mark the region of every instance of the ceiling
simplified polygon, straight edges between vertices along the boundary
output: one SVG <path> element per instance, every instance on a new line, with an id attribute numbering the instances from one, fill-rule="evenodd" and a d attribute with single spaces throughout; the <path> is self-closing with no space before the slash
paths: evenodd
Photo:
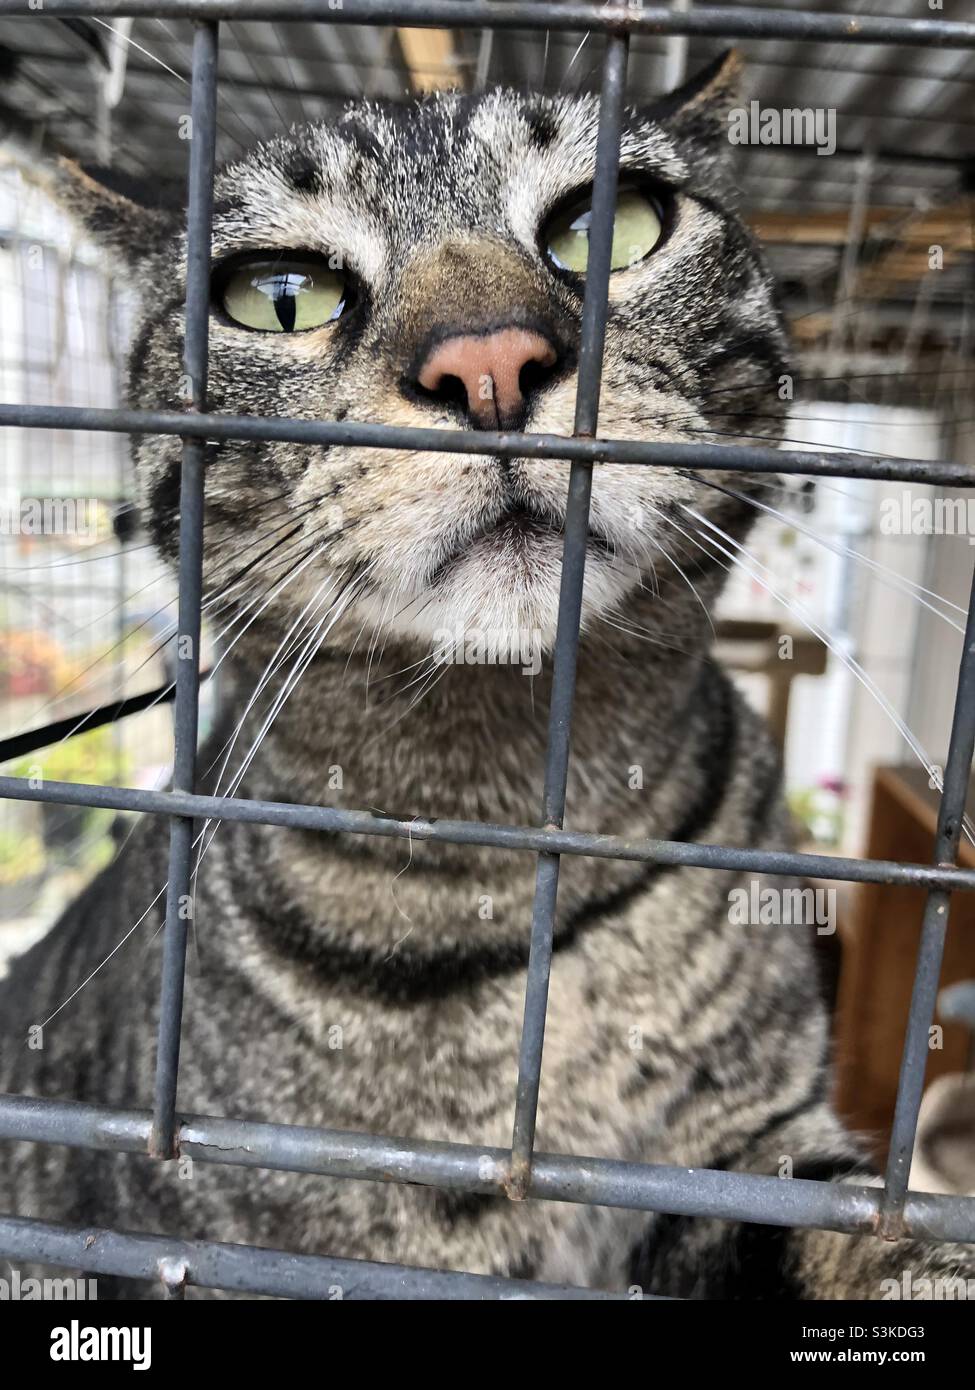
<path id="1" fill-rule="evenodd" d="M 975 54 L 967 50 L 748 39 L 739 44 L 747 60 L 748 96 L 769 108 L 835 108 L 837 151 L 830 158 L 798 147 L 751 147 L 739 162 L 746 215 L 766 242 L 801 342 L 812 355 L 848 348 L 853 299 L 859 350 L 883 353 L 899 349 L 973 352 L 973 189 L 975 185 Z M 262 136 L 321 114 L 323 100 L 342 95 L 400 99 L 417 90 L 453 85 L 472 90 L 499 83 L 550 91 L 596 88 L 603 42 L 597 34 L 415 30 L 306 23 L 230 22 L 221 23 L 219 157 L 230 158 Z M 41 15 L 0 19 L 0 72 L 5 74 L 0 121 L 19 146 L 67 150 L 87 159 L 106 159 L 129 172 L 182 176 L 187 146 L 177 139 L 160 139 L 187 112 L 191 25 L 185 21 L 60 19 Z M 632 101 L 659 94 L 682 69 L 691 73 L 728 45 L 723 41 L 633 37 L 628 88 Z M 917 0 L 816 1 L 821 10 L 917 16 Z M 113 65 L 118 83 L 121 52 L 126 58 L 120 100 L 110 113 L 103 98 Z M 944 269 L 929 271 L 929 247 L 944 247 Z M 776 8 L 810 8 L 780 0 Z"/>

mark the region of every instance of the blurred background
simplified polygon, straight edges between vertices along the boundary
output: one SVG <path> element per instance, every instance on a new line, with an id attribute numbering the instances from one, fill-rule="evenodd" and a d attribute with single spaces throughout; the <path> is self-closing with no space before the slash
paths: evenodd
<path id="1" fill-rule="evenodd" d="M 747 95 L 763 111 L 808 108 L 832 122 L 835 148 L 753 143 L 737 152 L 742 209 L 766 247 L 793 330 L 799 370 L 788 436 L 793 445 L 975 463 L 973 222 L 975 58 L 964 50 L 746 41 Z M 783 744 L 788 791 L 805 848 L 928 861 L 975 551 L 975 504 L 927 486 L 792 478 L 785 490 L 769 489 L 765 514 L 733 572 L 718 617 L 719 652 Z M 189 106 L 190 25 L 176 21 L 27 18 L 0 19 L 0 396 L 6 402 L 118 405 L 130 315 L 123 284 L 48 201 L 34 172 L 59 152 L 139 177 L 184 179 L 188 145 L 176 134 Z M 135 786 L 165 785 L 171 754 L 168 642 L 175 620 L 171 589 L 134 519 L 127 443 L 122 436 L 7 430 L 0 441 L 0 515 L 23 517 L 25 498 L 73 499 L 84 526 L 0 527 L 0 739 L 58 720 L 82 721 L 87 711 L 147 691 L 161 694 L 145 711 L 5 762 L 4 773 Z M 402 98 L 418 91 L 506 84 L 551 92 L 595 89 L 603 46 L 598 36 L 231 22 L 221 25 L 219 156 L 226 160 L 272 132 L 318 117 L 334 97 Z M 922 902 L 911 891 L 838 886 L 839 932 L 822 943 L 836 1016 L 842 1105 L 860 1126 L 881 1137 L 888 1124 Z M 123 816 L 10 802 L 0 804 L 0 959 L 39 936 L 127 832 Z M 635 103 L 674 87 L 727 46 L 719 41 L 634 37 L 628 87 Z M 945 984 L 975 978 L 971 910 L 960 895 L 945 970 Z M 963 1014 L 944 1018 L 944 1046 L 932 1053 L 931 1076 L 965 1069 L 971 1042 Z M 913 0 L 883 0 L 883 13 L 917 17 Z M 818 2 L 815 9 L 875 13 L 873 5 Z"/>

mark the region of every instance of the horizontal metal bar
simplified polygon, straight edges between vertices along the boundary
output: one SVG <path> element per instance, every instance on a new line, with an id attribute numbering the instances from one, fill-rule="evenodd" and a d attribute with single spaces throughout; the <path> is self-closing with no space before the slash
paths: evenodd
<path id="1" fill-rule="evenodd" d="M 638 1164 L 587 1156 L 535 1153 L 528 1193 L 529 1198 L 777 1225 L 868 1232 L 875 1230 L 882 1192 L 880 1187 L 651 1164 Z M 373 1181 L 423 1185 L 485 1195 L 506 1196 L 510 1153 L 506 1149 L 203 1116 L 180 1116 L 178 1153 L 202 1162 Z M 0 1139 L 46 1143 L 145 1155 L 151 1123 L 150 1113 L 29 1097 L 0 1095 Z M 905 1212 L 909 1234 L 936 1240 L 975 1241 L 975 1198 L 910 1193 Z"/>
<path id="2" fill-rule="evenodd" d="M 806 1181 L 788 1181 L 754 1175 L 632 1164 L 580 1156 L 536 1154 L 528 1195 L 542 1199 L 763 1221 L 773 1224 L 835 1225 L 839 1229 L 872 1229 L 880 1191 Z M 506 1196 L 510 1156 L 507 1150 L 203 1116 L 184 1116 L 178 1131 L 178 1152 L 197 1161 L 386 1182 L 413 1183 L 496 1196 Z M 148 1112 L 115 1112 L 108 1108 L 0 1094 L 0 1138 L 145 1154 L 150 1126 Z M 975 1239 L 975 1199 L 970 1211 Z"/>
<path id="3" fill-rule="evenodd" d="M 876 164 L 915 164 L 935 168 L 954 169 L 973 164 L 973 155 L 969 152 L 940 152 L 882 146 L 870 151 Z M 324 103 L 328 100 L 323 87 L 274 79 L 269 73 L 264 80 L 235 73 L 230 81 L 235 91 L 247 92 L 253 90 L 268 95 L 300 98 Z M 11 58 L 40 64 L 49 72 L 60 68 L 76 72 L 86 64 L 88 58 L 84 54 L 40 52 L 26 45 L 21 47 L 5 42 L 4 47 Z M 149 62 L 133 61 L 131 55 L 126 65 L 127 82 L 134 77 L 158 81 L 162 85 L 171 87 L 173 71 L 179 71 L 174 61 L 171 70 Z M 770 156 L 781 155 L 793 160 L 798 156 L 818 157 L 818 146 L 811 145 L 770 145 L 758 147 L 757 153 Z M 837 162 L 862 160 L 866 152 L 863 146 L 837 145 L 831 155 L 831 176 L 843 175 Z M 324 67 L 350 66 L 341 59 L 318 59 Z M 921 76 L 904 73 L 899 75 L 911 80 Z M 4 230 L 4 235 L 16 238 L 17 234 Z M 186 81 L 185 73 L 178 73 Z"/>
<path id="4" fill-rule="evenodd" d="M 481 455 L 649 465 L 688 469 L 786 473 L 934 483 L 946 486 L 975 487 L 975 468 L 968 464 L 839 452 L 787 450 L 769 447 L 572 438 L 563 436 L 399 427 L 361 423 L 229 415 L 5 404 L 0 405 L 0 427 L 72 429 L 134 434 L 161 434 L 218 441 L 243 440 L 426 451 Z"/>
<path id="5" fill-rule="evenodd" d="M 25 1261 L 37 1261 L 99 1275 L 109 1275 L 165 1283 L 170 1270 L 180 1270 L 180 1284 L 296 1299 L 351 1300 L 622 1300 L 628 1296 L 569 1286 L 434 1269 L 301 1254 L 266 1248 L 198 1240 L 187 1241 L 161 1235 L 121 1233 L 96 1227 L 77 1228 L 15 1216 L 0 1216 L 0 1254 Z"/>
<path id="6" fill-rule="evenodd" d="M 944 890 L 975 891 L 975 869 L 746 848 L 450 819 L 417 817 L 406 819 L 360 811 L 318 806 L 50 781 L 37 788 L 26 779 L 0 776 L 0 798 L 135 811 L 152 814 L 193 816 L 198 819 L 231 820 L 332 833 L 343 832 L 424 842 L 476 845 L 492 848 L 739 871 Z"/>
<path id="7" fill-rule="evenodd" d="M 144 16 L 163 18 L 292 21 L 324 20 L 332 24 L 404 25 L 421 27 L 616 31 L 637 34 L 679 34 L 760 40 L 783 39 L 947 47 L 975 47 L 975 24 L 964 21 L 810 12 L 731 5 L 678 11 L 658 6 L 586 3 L 582 0 L 426 0 L 328 0 L 43 0 L 43 15 Z M 25 14 L 24 0 L 0 0 L 0 16 Z"/>

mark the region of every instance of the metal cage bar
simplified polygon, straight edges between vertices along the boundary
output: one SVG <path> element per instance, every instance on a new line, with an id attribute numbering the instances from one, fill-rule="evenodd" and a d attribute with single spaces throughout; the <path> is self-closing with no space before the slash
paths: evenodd
<path id="1" fill-rule="evenodd" d="M 170 818 L 171 843 L 154 1110 L 150 1113 L 17 1096 L 0 1096 L 0 1138 L 244 1166 L 706 1217 L 975 1242 L 975 1199 L 908 1193 L 907 1182 L 951 891 L 975 891 L 975 872 L 956 865 L 975 731 L 975 582 L 972 591 L 933 865 L 917 865 L 564 831 L 563 821 L 592 467 L 606 461 L 644 466 L 796 473 L 975 486 L 975 471 L 960 464 L 740 446 L 655 444 L 595 439 L 628 34 L 650 33 L 975 47 L 975 23 L 724 7 L 678 10 L 547 0 L 345 0 L 340 10 L 316 0 L 44 0 L 43 15 L 144 15 L 195 19 L 185 360 L 193 391 L 187 413 L 0 405 L 0 425 L 170 435 L 182 437 L 179 630 L 191 654 L 177 666 L 175 769 L 170 793 L 0 779 L 0 797 L 132 810 Z M 589 271 L 584 306 L 575 427 L 573 437 L 411 429 L 350 423 L 210 415 L 206 409 L 207 312 L 217 78 L 217 21 L 223 18 L 469 27 L 589 29 L 606 32 Z M 202 557 L 203 443 L 207 439 L 274 440 L 559 459 L 571 463 L 542 817 L 540 827 L 385 817 L 368 812 L 194 795 Z M 534 1153 L 534 1131 L 561 854 L 925 887 L 929 892 L 903 1057 L 891 1151 L 884 1188 Z M 539 855 L 512 1147 L 510 1151 L 175 1113 L 186 923 L 178 909 L 189 900 L 192 823 L 198 818 L 242 820 L 295 828 L 524 850 Z M 595 1291 L 157 1236 L 71 1230 L 48 1222 L 0 1216 L 0 1254 L 161 1281 L 172 1298 L 190 1284 L 291 1296 L 329 1297 L 337 1285 L 346 1297 L 604 1297 Z M 0 0 L 0 15 L 23 14 L 22 0 Z"/>
<path id="2" fill-rule="evenodd" d="M 965 464 L 828 451 L 779 450 L 773 447 L 593 439 L 583 437 L 431 429 L 298 419 L 203 414 L 191 416 L 170 412 L 0 404 L 0 427 L 92 430 L 131 434 L 160 434 L 218 440 L 243 440 L 394 449 L 559 459 L 692 469 L 707 471 L 788 472 L 830 477 L 934 483 L 955 487 L 975 487 L 975 470 Z"/>
<path id="3" fill-rule="evenodd" d="M 192 136 L 190 153 L 184 365 L 190 384 L 190 410 L 205 412 L 207 400 L 212 202 L 216 141 L 218 30 L 214 22 L 198 24 L 193 43 L 191 112 Z M 183 444 L 180 486 L 177 652 L 174 719 L 175 731 L 173 790 L 193 793 L 195 788 L 203 589 L 204 474 L 205 444 L 201 438 L 186 438 Z M 184 815 L 172 819 L 163 954 L 155 1088 L 155 1118 L 149 1147 L 153 1157 L 175 1157 L 176 1097 L 188 925 L 193 913 L 192 853 L 194 820 Z"/>
<path id="4" fill-rule="evenodd" d="M 608 36 L 603 68 L 585 292 L 581 327 L 574 435 L 593 438 L 597 428 L 628 50 L 628 36 Z M 564 818 L 591 495 L 592 463 L 575 459 L 570 466 L 544 780 L 542 824 L 561 830 Z M 545 852 L 538 857 L 512 1144 L 510 1195 L 523 1198 L 529 1183 L 537 1112 L 560 867 L 559 855 Z"/>
<path id="5" fill-rule="evenodd" d="M 66 1226 L 17 1217 L 0 1217 L 0 1248 L 14 1256 L 88 1271 L 162 1283 L 169 1298 L 180 1298 L 188 1285 L 276 1297 L 350 1301 L 407 1299 L 502 1300 L 578 1300 L 623 1301 L 627 1296 L 589 1289 L 468 1273 L 301 1254 L 268 1248 L 203 1241 L 183 1241 L 160 1235 L 130 1234 L 97 1228 L 73 1229 Z"/>
<path id="6" fill-rule="evenodd" d="M 548 827 L 528 827 L 446 819 L 398 818 L 374 812 L 307 805 L 82 784 L 47 782 L 41 789 L 20 778 L 0 777 L 0 796 L 13 799 L 172 815 L 191 814 L 202 819 L 243 821 L 325 832 L 343 832 L 439 843 L 467 844 L 498 848 L 732 870 L 857 882 L 975 891 L 975 869 L 754 849 L 691 842 L 632 838 Z"/>
<path id="7" fill-rule="evenodd" d="M 878 1224 L 883 1193 L 879 1187 L 726 1171 L 682 1168 L 574 1155 L 534 1153 L 527 1194 L 530 1198 L 695 1216 L 861 1232 L 874 1231 Z M 180 1154 L 196 1161 L 376 1181 L 426 1185 L 467 1193 L 510 1196 L 510 1150 L 207 1116 L 184 1115 L 178 1133 Z M 19 1096 L 0 1096 L 0 1138 L 62 1144 L 120 1153 L 144 1154 L 150 1126 L 149 1113 Z M 921 1238 L 975 1242 L 975 1198 L 909 1193 L 905 1205 L 905 1231 Z"/>
<path id="8" fill-rule="evenodd" d="M 332 0 L 43 0 L 43 14 L 54 16 L 114 16 L 280 22 L 318 20 L 341 25 L 396 25 L 444 28 L 544 29 L 771 40 L 784 39 L 862 44 L 900 44 L 937 47 L 975 47 L 975 22 L 941 19 L 923 19 L 726 6 L 679 11 L 665 6 L 646 6 L 583 0 L 392 0 L 343 0 L 339 6 Z M 0 0 L 0 15 L 24 15 L 24 0 Z"/>
<path id="9" fill-rule="evenodd" d="M 927 1060 L 929 1030 L 934 1016 L 950 908 L 950 890 L 935 889 L 929 893 L 924 915 L 902 1059 L 885 1181 L 881 1231 L 889 1239 L 900 1233 Z M 934 856 L 939 865 L 956 862 L 965 814 L 965 806 L 975 746 L 975 581 L 973 577 L 951 732 L 940 803 Z"/>

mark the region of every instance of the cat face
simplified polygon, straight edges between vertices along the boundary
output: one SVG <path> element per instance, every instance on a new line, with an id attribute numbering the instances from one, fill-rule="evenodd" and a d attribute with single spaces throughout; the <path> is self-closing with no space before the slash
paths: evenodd
<path id="1" fill-rule="evenodd" d="M 407 105 L 353 103 L 327 122 L 270 141 L 219 173 L 215 187 L 209 409 L 224 412 L 425 427 L 511 429 L 566 435 L 572 433 L 587 248 L 586 221 L 595 162 L 598 104 L 591 96 L 535 98 L 501 90 L 478 97 L 447 95 Z M 443 632 L 536 633 L 547 647 L 555 632 L 568 463 L 397 450 L 231 442 L 208 446 L 206 567 L 213 589 L 229 576 L 233 556 L 250 565 L 248 582 L 293 611 L 322 594 L 349 592 L 350 618 L 428 647 Z M 624 127 L 599 420 L 600 436 L 623 439 L 693 441 L 775 434 L 782 409 L 776 390 L 786 343 L 768 275 L 752 240 L 730 207 L 725 120 L 738 68 L 732 56 L 654 110 L 628 112 Z M 582 622 L 625 604 L 646 571 L 688 531 L 682 504 L 711 507 L 698 484 L 670 469 L 605 464 L 595 468 Z M 142 292 L 143 318 L 131 359 L 131 398 L 139 407 L 178 408 L 185 393 L 181 362 L 186 239 L 177 221 L 105 194 L 89 225 L 127 254 Z M 179 440 L 143 438 L 135 451 L 152 532 L 163 551 L 174 550 Z"/>

